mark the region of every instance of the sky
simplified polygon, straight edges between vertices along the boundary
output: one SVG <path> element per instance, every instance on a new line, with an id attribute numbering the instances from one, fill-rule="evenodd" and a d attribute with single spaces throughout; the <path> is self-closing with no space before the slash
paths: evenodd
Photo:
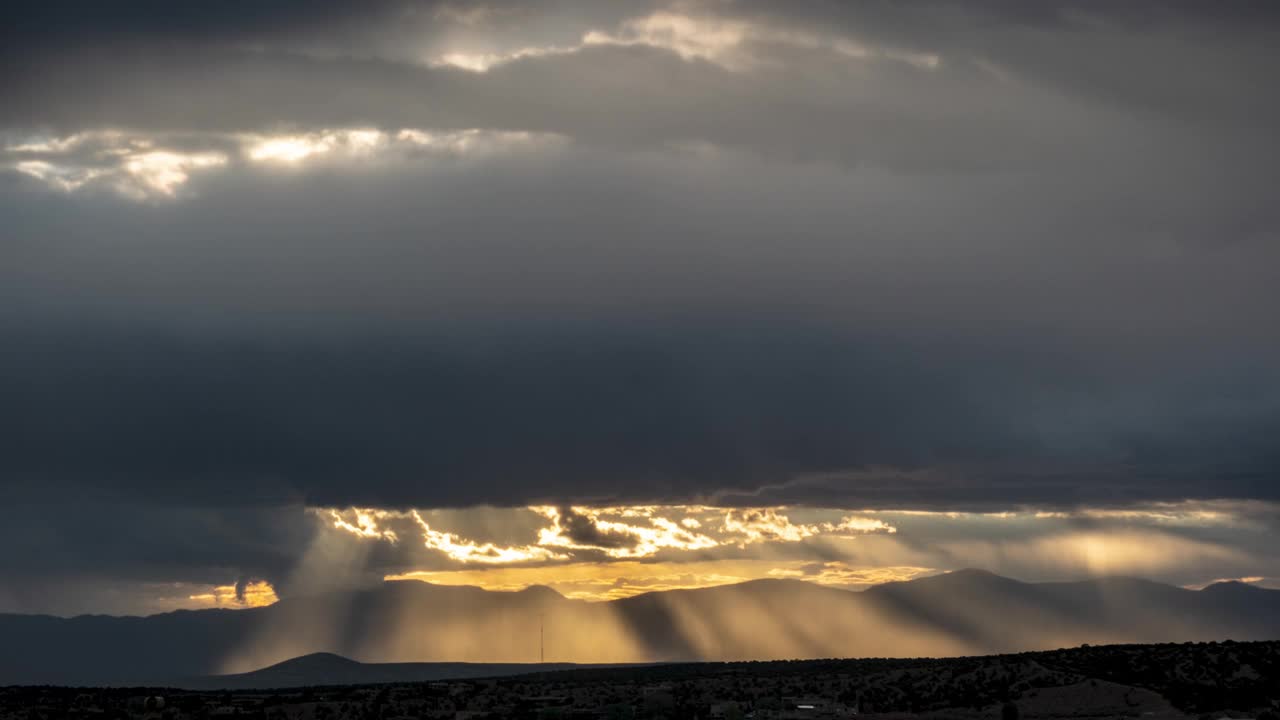
<path id="1" fill-rule="evenodd" d="M 1248 1 L 922 0 L 913 3 L 733 0 L 558 0 L 191 3 L 48 0 L 12 4 L 0 29 L 0 421 L 0 612 L 145 614 L 186 607 L 244 607 L 401 577 L 510 590 L 538 583 L 589 600 L 766 577 L 793 577 L 850 589 L 973 566 L 1034 582 L 1124 573 L 1194 588 L 1227 577 L 1280 587 L 1280 204 L 1279 6 Z"/>

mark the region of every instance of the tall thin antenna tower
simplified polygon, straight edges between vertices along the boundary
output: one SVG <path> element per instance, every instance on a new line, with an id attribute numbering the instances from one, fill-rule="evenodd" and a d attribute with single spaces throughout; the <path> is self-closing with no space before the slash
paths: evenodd
<path id="1" fill-rule="evenodd" d="M 539 612 L 539 617 L 540 625 L 539 623 L 540 639 L 540 664 L 545 664 L 545 650 L 544 619 L 544 614 Z"/>

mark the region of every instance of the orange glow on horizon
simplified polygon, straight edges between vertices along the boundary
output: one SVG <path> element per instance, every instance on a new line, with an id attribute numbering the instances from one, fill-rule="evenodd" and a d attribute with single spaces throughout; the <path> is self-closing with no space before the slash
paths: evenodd
<path id="1" fill-rule="evenodd" d="M 277 602 L 278 598 L 272 586 L 264 581 L 254 581 L 244 586 L 243 599 L 237 598 L 236 585 L 215 586 L 210 592 L 190 595 L 188 599 L 194 601 L 205 607 L 261 607 L 271 605 Z"/>
<path id="2" fill-rule="evenodd" d="M 537 567 L 503 567 L 434 571 L 417 571 L 387 575 L 384 581 L 414 580 L 444 585 L 470 585 L 494 591 L 517 591 L 533 586 L 547 586 L 570 598 L 595 602 L 613 600 L 656 591 L 681 590 L 733 584 L 762 579 L 797 579 L 828 586 L 853 588 L 911 579 L 934 572 L 932 568 L 908 566 L 873 567 L 853 567 L 841 562 L 811 563 L 800 561 L 782 561 L 745 559 L 647 563 L 635 561 L 583 562 Z"/>

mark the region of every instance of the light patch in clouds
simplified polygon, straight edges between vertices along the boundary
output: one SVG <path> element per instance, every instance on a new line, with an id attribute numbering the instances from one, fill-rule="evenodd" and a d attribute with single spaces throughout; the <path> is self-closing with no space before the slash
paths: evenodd
<path id="1" fill-rule="evenodd" d="M 251 160 L 261 162 L 297 163 L 315 156 L 339 152 L 352 157 L 364 157 L 373 153 L 387 141 L 387 136 L 379 130 L 370 128 L 361 128 L 286 135 L 260 136 L 247 136 L 244 141 L 248 143 L 247 155 Z"/>
<path id="2" fill-rule="evenodd" d="M 1041 511 L 1034 514 L 1038 518 L 1056 518 L 1063 519 L 1080 518 L 1096 520 L 1125 521 L 1152 523 L 1163 525 L 1200 527 L 1220 525 L 1238 526 L 1244 521 L 1242 511 L 1248 508 L 1249 503 L 1218 501 L 1199 502 L 1153 503 L 1143 507 L 1119 509 L 1109 508 L 1087 508 L 1070 511 Z"/>
<path id="3" fill-rule="evenodd" d="M 796 524 L 781 508 L 730 509 L 701 506 L 672 505 L 592 508 L 576 507 L 565 509 L 551 507 L 531 508 L 549 519 L 553 525 L 540 531 L 539 544 L 581 550 L 597 550 L 614 559 L 651 557 L 664 550 L 695 551 L 731 545 L 743 548 L 753 543 L 770 542 L 794 542 L 822 535 L 845 537 L 880 532 L 892 533 L 896 530 L 884 521 L 868 517 L 846 516 L 834 521 Z"/>
<path id="4" fill-rule="evenodd" d="M 821 33 L 794 28 L 773 27 L 761 22 L 745 19 L 662 11 L 628 20 L 615 32 L 594 30 L 584 34 L 583 45 L 642 45 L 670 51 L 687 60 L 705 60 L 734 71 L 746 71 L 767 61 L 754 48 L 769 45 L 805 50 L 829 52 L 843 58 L 861 60 L 878 57 L 907 63 L 919 68 L 932 69 L 939 67 L 942 58 L 934 53 L 898 51 L 874 48 L 843 35 Z"/>
<path id="5" fill-rule="evenodd" d="M 563 45 L 528 46 L 502 51 L 470 51 L 464 48 L 453 48 L 428 57 L 426 63 L 433 67 L 451 67 L 483 74 L 499 66 L 523 60 L 576 54 L 588 48 L 604 46 L 652 48 L 672 53 L 686 61 L 706 61 L 730 71 L 745 72 L 770 63 L 769 54 L 760 50 L 767 46 L 830 53 L 840 58 L 855 60 L 879 58 L 905 63 L 921 69 L 935 69 L 942 63 L 939 54 L 872 47 L 845 35 L 794 28 L 777 27 L 751 19 L 664 10 L 627 19 L 614 28 L 594 28 L 584 32 L 577 44 Z"/>
<path id="6" fill-rule="evenodd" d="M 428 59 L 428 64 L 437 67 L 452 67 L 483 74 L 498 66 L 522 60 L 560 55 L 571 55 L 593 46 L 645 46 L 671 51 L 686 60 L 699 59 L 730 65 L 730 53 L 739 48 L 752 32 L 752 26 L 743 20 L 693 16 L 665 11 L 629 19 L 615 29 L 591 29 L 584 33 L 576 45 L 529 46 L 498 52 L 471 52 L 464 50 L 450 50 Z"/>
<path id="7" fill-rule="evenodd" d="M 0 167 L 7 165 L 18 172 L 37 179 L 53 190 L 67 193 L 103 187 L 134 201 L 176 198 L 193 173 L 226 166 L 229 161 L 227 153 L 211 148 L 194 150 L 182 147 L 165 147 L 165 139 L 126 133 L 116 130 L 77 133 L 63 137 L 31 136 L 6 144 L 0 154 Z"/>
<path id="8" fill-rule="evenodd" d="M 330 129 L 294 134 L 248 134 L 235 137 L 242 145 L 244 155 L 250 162 L 281 166 L 299 166 L 322 160 L 352 164 L 395 161 L 412 162 L 428 157 L 487 157 L 491 155 L 555 147 L 563 142 L 563 138 L 549 133 L 468 129 L 401 128 L 392 132 L 366 127 Z"/>
<path id="9" fill-rule="evenodd" d="M 5 147 L 6 152 L 19 153 L 63 153 L 72 150 L 91 137 L 96 133 L 75 133 L 64 137 L 33 137 Z M 98 135 L 119 135 L 115 133 L 98 133 Z"/>
<path id="10" fill-rule="evenodd" d="M 15 162 L 13 167 L 19 172 L 42 181 L 51 188 L 65 192 L 70 192 L 78 189 L 106 173 L 104 169 L 60 166 L 41 160 L 28 160 Z"/>
<path id="11" fill-rule="evenodd" d="M 1144 577 L 1157 577 L 1180 568 L 1247 565 L 1249 556 L 1239 549 L 1220 543 L 1202 539 L 1194 539 L 1152 529 L 1136 529 L 1120 528 L 1061 532 L 1021 541 L 960 541 L 946 544 L 946 551 L 976 567 L 1053 567 L 1066 577 L 1122 575 Z"/>
<path id="12" fill-rule="evenodd" d="M 394 530 L 380 528 L 378 521 L 392 516 L 390 512 L 373 509 L 359 509 L 351 508 L 344 513 L 335 509 L 328 510 L 328 515 L 332 519 L 334 528 L 345 531 L 362 538 L 382 539 L 395 544 L 400 539 Z"/>
<path id="13" fill-rule="evenodd" d="M 354 167 L 373 164 L 418 163 L 434 158 L 486 158 L 496 155 L 559 147 L 566 139 L 551 133 L 470 129 L 435 130 L 424 128 L 404 128 L 390 132 L 366 126 L 295 133 L 210 133 L 170 137 L 109 130 L 77 133 L 61 137 L 35 135 L 21 136 L 0 149 L 0 166 L 38 180 L 49 188 L 66 194 L 104 188 L 133 201 L 173 200 L 180 197 L 194 174 L 229 168 L 239 159 L 251 165 L 299 169 L 320 162 Z"/>
<path id="14" fill-rule="evenodd" d="M 330 509 L 313 511 L 332 520 L 332 528 L 363 539 L 384 541 L 394 545 L 400 542 L 404 533 L 389 526 L 397 521 L 412 520 L 421 538 L 423 547 L 441 553 L 451 560 L 464 564 L 507 564 L 540 561 L 565 560 L 567 556 L 544 547 L 532 545 L 503 545 L 492 542 L 480 542 L 462 537 L 456 533 L 443 531 L 433 528 L 416 509 L 405 512 L 366 508 L 349 508 L 344 510 Z"/>
<path id="15" fill-rule="evenodd" d="M 812 526 L 792 523 L 788 517 L 771 508 L 731 510 L 726 512 L 723 524 L 724 532 L 741 536 L 740 545 L 764 541 L 780 541 L 795 542 L 816 534 L 818 529 Z"/>
<path id="16" fill-rule="evenodd" d="M 716 547 L 719 543 L 714 539 L 691 528 L 684 524 L 656 514 L 654 508 L 598 508 L 576 507 L 565 509 L 553 507 L 536 507 L 531 509 L 547 518 L 552 524 L 539 531 L 538 543 L 544 546 L 583 550 L 599 550 L 611 558 L 636 558 L 649 557 L 664 549 L 698 550 Z M 689 512 L 691 508 L 674 507 L 669 510 L 674 513 Z M 646 523 L 626 522 L 630 518 L 644 519 Z"/>
<path id="17" fill-rule="evenodd" d="M 185 154 L 166 151 L 153 151 L 129 156 L 122 166 L 132 181 L 119 184 L 120 192 L 137 200 L 141 200 L 154 196 L 173 197 L 188 180 L 190 171 L 226 165 L 227 159 L 223 154 L 211 152 Z"/>
<path id="18" fill-rule="evenodd" d="M 508 564 L 522 562 L 557 560 L 567 559 L 567 556 L 542 547 L 529 545 L 517 546 L 500 546 L 490 542 L 480 543 L 459 537 L 455 534 L 432 529 L 416 510 L 410 513 L 422 530 L 425 547 L 432 549 L 439 550 L 452 559 L 465 564 L 475 563 L 486 564 Z"/>
<path id="19" fill-rule="evenodd" d="M 564 138 L 555 134 L 520 131 L 501 131 L 472 128 L 463 130 L 433 131 L 422 129 L 400 129 L 393 138 L 399 143 L 422 149 L 459 156 L 500 152 L 509 152 L 540 147 L 552 147 L 563 144 Z"/>
<path id="20" fill-rule="evenodd" d="M 581 47 L 528 47 L 506 52 L 447 52 L 429 60 L 428 65 L 435 67 L 451 67 L 478 73 L 484 73 L 497 66 L 511 62 L 526 59 L 569 54 L 577 52 Z"/>
<path id="21" fill-rule="evenodd" d="M 644 45 L 670 50 L 685 59 L 701 59 L 726 63 L 732 54 L 753 34 L 753 25 L 745 20 L 708 17 L 699 17 L 664 11 L 625 21 L 616 33 L 592 30 L 583 37 L 583 45 Z"/>
<path id="22" fill-rule="evenodd" d="M 897 529 L 880 519 L 850 515 L 843 517 L 837 522 L 826 522 L 806 524 L 793 523 L 788 517 L 774 508 L 753 508 L 740 510 L 731 509 L 726 512 L 722 528 L 727 534 L 738 536 L 738 543 L 741 548 L 750 543 L 773 541 L 796 542 L 819 535 L 829 535 L 846 536 L 880 532 L 895 533 Z"/>

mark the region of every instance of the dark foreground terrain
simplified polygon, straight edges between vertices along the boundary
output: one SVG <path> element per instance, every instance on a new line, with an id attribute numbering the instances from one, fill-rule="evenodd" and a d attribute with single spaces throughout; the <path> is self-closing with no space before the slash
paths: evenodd
<path id="1" fill-rule="evenodd" d="M 38 720 L 61 718 L 176 720 L 183 718 L 252 718 L 264 720 L 345 720 L 407 718 L 474 720 L 485 718 L 724 720 L 868 717 L 999 718 L 1280 718 L 1280 641 L 1103 646 L 994 656 L 939 659 L 875 659 L 676 664 L 640 667 L 563 670 L 500 678 L 262 690 L 189 691 L 157 688 L 94 689 L 39 686 L 0 687 L 0 720 Z"/>

